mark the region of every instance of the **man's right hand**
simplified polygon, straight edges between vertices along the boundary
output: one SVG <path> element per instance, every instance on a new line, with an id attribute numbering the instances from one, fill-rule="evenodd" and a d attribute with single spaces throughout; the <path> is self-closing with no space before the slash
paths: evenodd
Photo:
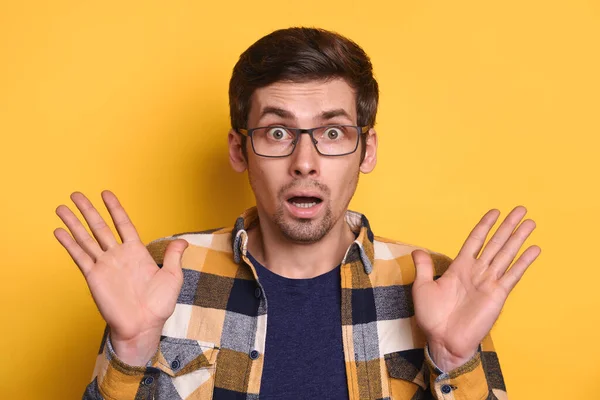
<path id="1" fill-rule="evenodd" d="M 188 244 L 185 240 L 176 240 L 170 243 L 165 252 L 163 268 L 159 268 L 145 246 L 141 241 L 135 228 L 121 204 L 112 192 L 106 190 L 102 192 L 103 200 L 111 216 L 122 243 L 118 242 L 109 227 L 89 200 L 81 192 L 74 192 L 70 197 L 82 214 L 95 238 L 91 237 L 81 222 L 67 206 L 61 204 L 55 211 L 69 229 L 73 237 L 64 229 L 58 227 L 54 232 L 55 237 L 66 250 L 84 275 L 93 298 L 102 316 L 110 328 L 111 343 L 119 359 L 132 366 L 144 366 L 157 351 L 164 323 L 173 313 L 183 282 L 183 274 L 181 268 L 181 257 Z"/>

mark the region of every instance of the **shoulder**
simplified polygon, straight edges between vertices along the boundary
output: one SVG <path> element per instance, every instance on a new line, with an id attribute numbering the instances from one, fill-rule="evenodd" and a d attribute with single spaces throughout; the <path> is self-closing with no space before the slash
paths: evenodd
<path id="1" fill-rule="evenodd" d="M 189 244 L 184 253 L 184 258 L 189 258 L 191 256 L 203 254 L 205 255 L 209 252 L 228 253 L 232 253 L 232 240 L 231 236 L 232 228 L 228 227 L 226 228 L 218 228 L 201 231 L 177 233 L 172 235 L 155 239 L 146 244 L 147 249 L 157 264 L 162 265 L 164 259 L 164 255 L 167 247 L 172 241 L 179 239 L 186 240 Z"/>
<path id="2" fill-rule="evenodd" d="M 414 280 L 415 272 L 415 268 L 411 253 L 415 250 L 422 250 L 430 254 L 434 264 L 435 276 L 441 276 L 452 262 L 452 258 L 442 253 L 434 251 L 428 248 L 400 241 L 378 236 L 375 236 L 373 241 L 374 253 L 374 263 L 373 272 L 377 280 L 383 283 L 387 280 L 390 280 L 389 284 L 411 284 Z"/>

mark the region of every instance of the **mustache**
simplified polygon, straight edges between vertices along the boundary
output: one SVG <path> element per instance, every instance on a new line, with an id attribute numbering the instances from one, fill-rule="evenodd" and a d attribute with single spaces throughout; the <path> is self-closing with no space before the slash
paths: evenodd
<path id="1" fill-rule="evenodd" d="M 319 182 L 314 180 L 306 181 L 295 180 L 285 185 L 279 190 L 278 195 L 279 197 L 283 197 L 286 192 L 293 189 L 298 189 L 302 190 L 315 189 L 327 196 L 331 195 L 329 187 Z"/>

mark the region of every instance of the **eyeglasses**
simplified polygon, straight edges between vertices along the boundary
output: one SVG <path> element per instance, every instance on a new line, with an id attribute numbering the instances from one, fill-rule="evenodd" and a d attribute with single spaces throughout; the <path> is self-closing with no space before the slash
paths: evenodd
<path id="1" fill-rule="evenodd" d="M 293 128 L 281 126 L 260 127 L 249 129 L 239 129 L 238 132 L 243 135 L 251 138 L 252 146 L 253 150 L 257 155 L 265 157 L 285 157 L 292 154 L 302 134 L 308 134 L 318 153 L 325 156 L 341 156 L 354 153 L 358 147 L 359 140 L 360 136 L 366 134 L 369 130 L 369 126 L 339 125 L 329 125 L 309 129 Z"/>

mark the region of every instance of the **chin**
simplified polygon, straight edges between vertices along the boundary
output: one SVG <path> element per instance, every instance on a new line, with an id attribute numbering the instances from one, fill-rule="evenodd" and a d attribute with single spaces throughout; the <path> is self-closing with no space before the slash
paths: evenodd
<path id="1" fill-rule="evenodd" d="M 289 215 L 285 216 L 282 207 L 274 216 L 274 220 L 275 224 L 279 229 L 283 237 L 293 242 L 307 244 L 316 243 L 326 236 L 333 227 L 334 223 L 330 209 L 325 210 L 324 215 L 315 219 L 297 218 Z"/>

